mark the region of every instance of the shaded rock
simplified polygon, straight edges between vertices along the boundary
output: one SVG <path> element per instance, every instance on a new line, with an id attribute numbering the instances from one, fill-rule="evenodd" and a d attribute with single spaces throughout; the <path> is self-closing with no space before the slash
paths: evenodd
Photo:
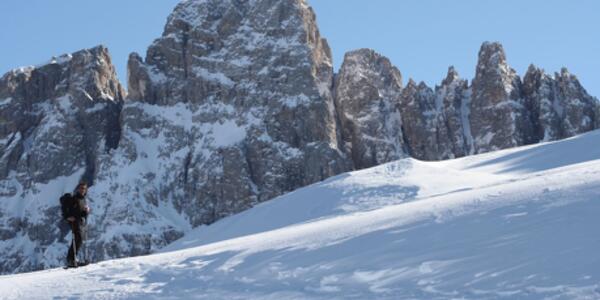
<path id="1" fill-rule="evenodd" d="M 560 73 L 555 73 L 553 77 L 547 74 L 542 70 L 531 64 L 524 78 L 524 96 L 530 103 L 534 127 L 536 135 L 536 141 L 552 141 L 562 139 L 586 132 L 597 128 L 599 103 L 597 99 L 589 95 L 581 85 L 576 77 L 563 68 Z"/>
<path id="2" fill-rule="evenodd" d="M 503 47 L 498 43 L 485 42 L 480 49 L 475 78 L 472 83 L 472 98 L 470 110 L 470 121 L 475 153 L 480 153 L 528 144 L 534 140 L 532 127 L 526 102 L 522 95 L 520 78 L 513 69 L 508 66 L 505 53 Z"/>
<path id="3" fill-rule="evenodd" d="M 368 49 L 362 49 L 347 53 L 340 71 L 336 78 L 335 92 L 336 104 L 340 118 L 344 146 L 351 155 L 356 169 L 367 168 L 404 157 L 406 153 L 402 132 L 402 122 L 398 105 L 402 88 L 401 75 L 398 69 L 394 67 L 388 59 Z"/>
<path id="4" fill-rule="evenodd" d="M 452 65 L 448 70 L 447 76 L 442 82 L 440 86 L 436 86 L 436 100 L 441 108 L 443 126 L 440 126 L 440 131 L 439 135 L 447 137 L 440 140 L 441 146 L 441 152 L 437 159 L 445 159 L 465 156 L 473 153 L 473 143 L 469 121 L 470 113 L 471 91 L 466 80 L 460 78 L 458 73 Z"/>

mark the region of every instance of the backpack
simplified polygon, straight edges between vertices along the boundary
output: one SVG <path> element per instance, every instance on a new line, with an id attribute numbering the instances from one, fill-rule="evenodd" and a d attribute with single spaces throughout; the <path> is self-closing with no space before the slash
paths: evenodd
<path id="1" fill-rule="evenodd" d="M 60 202 L 62 215 L 63 219 L 66 219 L 68 216 L 70 208 L 70 204 L 72 197 L 73 196 L 69 193 L 66 193 L 60 197 Z"/>

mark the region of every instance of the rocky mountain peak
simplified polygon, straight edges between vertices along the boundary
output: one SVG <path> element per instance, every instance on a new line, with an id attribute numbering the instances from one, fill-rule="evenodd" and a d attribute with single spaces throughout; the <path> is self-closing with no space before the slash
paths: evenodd
<path id="1" fill-rule="evenodd" d="M 118 79 L 108 49 L 104 46 L 100 45 L 93 48 L 81 50 L 73 53 L 53 57 L 47 62 L 34 66 L 21 67 L 8 72 L 1 78 L 7 89 L 4 93 L 10 93 L 17 92 L 15 88 L 20 87 L 27 91 L 36 90 L 39 92 L 21 95 L 31 101 L 41 101 L 60 96 L 67 92 L 81 94 L 87 98 L 96 99 L 100 98 L 117 101 L 125 99 L 126 94 Z"/>
<path id="2" fill-rule="evenodd" d="M 478 60 L 475 77 L 473 81 L 474 93 L 484 93 L 480 99 L 489 103 L 496 103 L 506 98 L 517 99 L 520 93 L 519 89 L 520 79 L 515 70 L 508 65 L 506 54 L 502 45 L 498 42 L 484 42 L 479 50 Z"/>
<path id="3" fill-rule="evenodd" d="M 176 99 L 198 103 L 215 94 L 222 94 L 228 99 L 227 91 L 237 83 L 236 90 L 243 89 L 261 88 L 269 82 L 285 80 L 285 75 L 281 70 L 294 68 L 303 73 L 303 78 L 315 77 L 317 80 L 326 82 L 331 88 L 332 72 L 331 51 L 326 41 L 320 37 L 314 13 L 302 0 L 262 0 L 244 1 L 190 0 L 181 2 L 169 17 L 162 37 L 156 40 L 148 49 L 144 63 L 138 55 L 132 55 L 129 64 L 129 78 L 130 94 L 151 103 L 162 102 L 170 104 Z M 256 85 L 244 85 L 239 83 L 248 77 L 249 71 L 257 76 Z M 263 76 L 270 72 L 281 72 L 280 76 L 269 78 Z M 268 70 L 269 64 L 277 65 L 278 69 Z M 330 88 L 321 88 L 319 92 L 328 93 Z"/>
<path id="4" fill-rule="evenodd" d="M 478 153 L 501 149 L 529 143 L 532 138 L 531 127 L 526 103 L 522 96 L 521 88 L 522 84 L 520 79 L 515 70 L 509 67 L 502 45 L 496 42 L 485 42 L 481 47 L 475 77 L 472 83 L 472 99 L 470 106 L 471 125 L 475 150 Z"/>
<path id="5" fill-rule="evenodd" d="M 572 75 L 566 67 L 562 67 L 560 71 L 560 76 L 563 77 L 567 77 L 574 76 L 576 75 Z"/>
<path id="6" fill-rule="evenodd" d="M 431 89 L 424 81 L 420 81 L 418 85 L 418 89 L 421 90 L 427 89 Z"/>
<path id="7" fill-rule="evenodd" d="M 402 89 L 402 77 L 401 73 L 391 62 L 388 58 L 378 53 L 371 49 L 359 49 L 346 53 L 341 69 L 339 73 L 347 77 L 353 76 L 353 81 L 368 80 L 382 80 L 381 84 L 388 86 L 392 86 L 397 90 Z"/>
<path id="8" fill-rule="evenodd" d="M 538 89 L 542 88 L 542 85 L 550 85 L 553 80 L 544 70 L 538 67 L 533 64 L 530 64 L 523 78 L 523 92 L 528 95 L 530 95 L 537 92 Z M 549 89 L 552 87 L 547 86 L 543 89 Z"/>
<path id="9" fill-rule="evenodd" d="M 405 156 L 401 130 L 401 120 L 397 104 L 402 90 L 402 77 L 400 71 L 392 65 L 389 59 L 370 49 L 359 49 L 347 53 L 341 68 L 336 78 L 335 91 L 335 102 L 341 125 L 341 131 L 344 148 L 350 153 L 355 168 L 360 169 L 369 167 Z"/>
<path id="10" fill-rule="evenodd" d="M 302 0 L 190 0 L 181 2 L 169 17 L 163 34 L 149 46 L 145 59 L 133 52 L 128 63 L 129 100 L 123 109 L 123 137 L 118 152 L 101 166 L 102 181 L 97 183 L 92 196 L 106 208 L 105 216 L 126 215 L 129 219 L 106 223 L 107 229 L 125 224 L 153 223 L 141 232 L 126 233 L 111 240 L 106 236 L 96 242 L 104 257 L 127 256 L 148 253 L 179 237 L 189 228 L 210 223 L 282 194 L 351 169 L 353 165 L 342 148 L 332 92 L 333 80 L 331 53 L 326 41 L 320 37 L 313 11 Z M 168 207 L 171 214 L 165 218 L 155 207 Z M 131 187 L 150 186 L 142 192 Z M 127 177 L 123 178 L 113 172 L 117 169 Z M 131 243 L 113 242 L 130 238 Z M 129 211 L 133 204 L 138 212 Z"/>
<path id="11" fill-rule="evenodd" d="M 79 67 L 83 68 L 88 67 L 92 69 L 91 78 L 88 78 L 87 86 L 84 87 L 93 98 L 105 98 L 114 101 L 120 101 L 126 99 L 126 92 L 120 83 L 108 49 L 102 45 L 89 49 L 76 52 L 72 54 L 71 65 L 76 69 Z"/>
<path id="12" fill-rule="evenodd" d="M 524 76 L 523 77 L 523 83 L 525 84 L 530 81 L 535 79 L 539 79 L 547 75 L 544 70 L 540 68 L 533 64 L 530 64 Z"/>
<path id="13" fill-rule="evenodd" d="M 507 61 L 505 52 L 503 46 L 498 42 L 484 42 L 481 47 L 478 56 L 478 61 L 476 69 L 476 76 L 484 76 L 490 74 L 497 73 L 498 76 L 500 76 L 511 73 Z"/>
<path id="14" fill-rule="evenodd" d="M 449 85 L 456 81 L 460 80 L 460 78 L 459 74 L 456 70 L 454 66 L 450 66 L 448 69 L 448 70 L 447 74 L 445 78 L 442 82 L 442 85 Z"/>
<path id="15" fill-rule="evenodd" d="M 37 176 L 20 178 L 29 181 L 28 186 L 34 182 L 43 182 L 55 178 L 57 174 L 70 175 L 79 166 L 87 166 L 83 177 L 91 183 L 95 177 L 95 157 L 100 148 L 105 150 L 117 148 L 121 133 L 119 120 L 120 109 L 124 102 L 125 92 L 118 80 L 108 49 L 102 45 L 96 47 L 54 57 L 46 63 L 35 66 L 20 68 L 9 72 L 0 79 L 0 98 L 6 98 L 10 100 L 0 107 L 0 115 L 7 118 L 0 126 L 0 135 L 11 137 L 5 145 L 0 147 L 5 153 L 11 152 L 3 159 L 12 158 L 3 162 L 5 177 L 11 170 L 28 171 Z M 82 145 L 71 145 L 71 139 L 84 141 Z M 46 143 L 52 143 L 48 150 L 40 153 Z M 73 160 L 66 162 L 65 152 L 73 156 Z M 56 168 L 50 161 L 61 163 L 61 168 Z M 21 159 L 30 161 L 20 166 Z M 81 153 L 69 152 L 80 150 Z M 84 156 L 80 161 L 76 158 Z M 32 141 L 35 147 L 31 148 Z"/>
<path id="16" fill-rule="evenodd" d="M 0 240 L 27 240 L 37 245 L 25 251 L 21 243 L 3 243 L 0 247 L 3 258 L 0 262 L 0 273 L 25 271 L 62 263 L 64 256 L 61 250 L 68 246 L 64 238 L 69 230 L 61 220 L 57 200 L 62 192 L 70 192 L 77 182 L 83 179 L 93 186 L 98 180 L 98 170 L 104 157 L 110 156 L 119 146 L 122 130 L 120 119 L 121 108 L 124 102 L 125 93 L 118 80 L 106 46 L 97 47 L 55 57 L 41 65 L 22 68 L 9 72 L 0 79 L 0 195 L 4 204 L 0 208 Z"/>
<path id="17" fill-rule="evenodd" d="M 526 73 L 527 75 L 527 73 L 531 73 L 543 71 L 544 70 L 540 68 L 533 63 L 529 65 L 527 70 Z"/>
<path id="18" fill-rule="evenodd" d="M 562 67 L 560 71 L 555 73 L 554 78 L 557 82 L 561 84 L 563 89 L 569 89 L 576 93 L 580 93 L 582 97 L 586 98 L 590 97 L 586 90 L 584 89 L 576 75 L 570 73 L 566 67 Z"/>
<path id="19" fill-rule="evenodd" d="M 416 90 L 418 88 L 418 84 L 413 78 L 409 78 L 404 89 L 411 90 Z"/>
<path id="20" fill-rule="evenodd" d="M 523 78 L 523 93 L 530 95 L 537 92 L 538 89 L 540 89 L 542 84 L 547 84 L 553 80 L 546 73 L 544 70 L 534 65 L 535 64 L 530 64 Z M 547 89 L 551 87 L 545 87 Z"/>

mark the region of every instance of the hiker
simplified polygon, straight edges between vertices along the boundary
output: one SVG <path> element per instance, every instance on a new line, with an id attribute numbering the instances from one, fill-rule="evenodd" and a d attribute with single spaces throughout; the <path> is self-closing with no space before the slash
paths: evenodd
<path id="1" fill-rule="evenodd" d="M 77 267 L 78 264 L 76 258 L 84 239 L 86 238 L 85 233 L 87 219 L 90 209 L 87 205 L 85 197 L 87 193 L 88 185 L 84 182 L 79 182 L 73 195 L 66 194 L 61 197 L 62 218 L 67 221 L 71 228 L 73 236 L 73 240 L 69 248 L 67 258 L 67 267 Z"/>

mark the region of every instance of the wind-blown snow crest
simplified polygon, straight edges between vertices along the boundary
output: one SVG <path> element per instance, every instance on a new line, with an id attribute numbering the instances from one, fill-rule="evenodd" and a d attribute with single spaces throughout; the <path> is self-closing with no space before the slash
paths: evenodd
<path id="1" fill-rule="evenodd" d="M 369 169 L 344 174 L 282 196 L 209 226 L 196 228 L 158 254 L 104 262 L 75 270 L 52 270 L 0 277 L 0 295 L 8 299 L 23 297 L 149 298 L 245 299 L 600 299 L 600 256 L 597 252 L 600 242 L 597 237 L 600 185 L 600 130 L 562 141 L 518 148 L 441 162 L 423 162 L 408 158 Z"/>

